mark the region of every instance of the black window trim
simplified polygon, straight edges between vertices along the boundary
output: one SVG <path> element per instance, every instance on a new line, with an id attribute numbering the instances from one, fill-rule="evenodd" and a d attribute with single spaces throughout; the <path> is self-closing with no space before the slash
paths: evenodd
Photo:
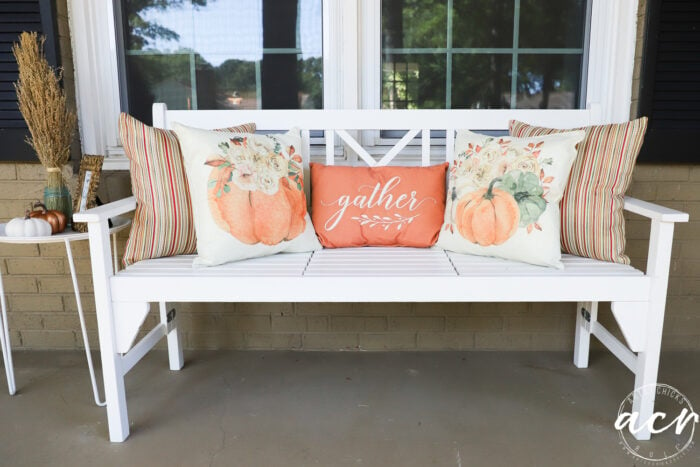
<path id="1" fill-rule="evenodd" d="M 26 127 L 22 128 L 14 127 L 3 127 L 0 121 L 0 139 L 3 143 L 3 149 L 0 153 L 0 163 L 13 162 L 39 162 L 36 155 L 31 147 L 26 143 L 25 138 L 28 134 Z M 61 65 L 58 43 L 55 1 L 49 0 L 34 0 L 39 6 L 41 29 L 40 33 L 46 36 L 46 41 L 44 47 L 45 55 L 50 65 L 57 67 Z"/>

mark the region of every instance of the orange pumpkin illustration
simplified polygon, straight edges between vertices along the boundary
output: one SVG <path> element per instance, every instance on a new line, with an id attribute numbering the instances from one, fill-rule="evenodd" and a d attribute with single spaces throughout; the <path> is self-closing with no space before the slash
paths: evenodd
<path id="1" fill-rule="evenodd" d="M 270 194 L 257 190 L 244 189 L 230 181 L 234 166 L 222 159 L 206 162 L 213 167 L 209 180 L 208 201 L 212 216 L 217 225 L 243 243 L 250 244 L 262 243 L 266 245 L 275 245 L 286 240 L 293 240 L 305 230 L 306 199 L 303 189 L 299 189 L 297 185 L 292 186 L 286 177 L 279 179 L 277 192 Z"/>
<path id="2" fill-rule="evenodd" d="M 481 246 L 500 245 L 514 235 L 518 227 L 520 215 L 517 202 L 511 194 L 502 190 L 493 187 L 501 178 L 495 178 L 488 187 L 467 194 L 459 200 L 456 210 L 456 223 L 459 233 L 468 240 Z"/>

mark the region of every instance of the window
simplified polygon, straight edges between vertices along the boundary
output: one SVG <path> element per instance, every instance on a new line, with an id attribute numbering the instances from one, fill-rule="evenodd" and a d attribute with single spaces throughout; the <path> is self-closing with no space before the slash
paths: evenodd
<path id="1" fill-rule="evenodd" d="M 561 109 L 586 107 L 584 99 L 587 4 L 586 0 L 382 0 L 382 75 L 381 108 L 478 108 Z"/>
<path id="2" fill-rule="evenodd" d="M 323 85 L 322 33 L 321 0 L 121 0 L 124 52 L 122 87 L 125 92 L 124 107 L 137 118 L 147 122 L 151 121 L 151 103 L 164 101 L 170 109 L 244 109 L 269 108 L 274 109 L 321 108 L 323 104 Z"/>
<path id="3" fill-rule="evenodd" d="M 638 1 L 582 0 L 128 0 L 99 1 L 68 0 L 83 152 L 111 155 L 105 162 L 105 169 L 127 168 L 115 123 L 120 110 L 170 96 L 183 107 L 254 105 L 265 108 L 284 106 L 340 108 L 425 107 L 473 108 L 516 107 L 518 118 L 536 121 L 545 108 L 581 108 L 593 106 L 603 122 L 627 121 L 630 108 Z M 159 59 L 178 69 L 176 83 L 166 84 L 160 77 L 146 74 L 150 61 Z M 139 14 L 146 31 L 156 35 L 139 45 L 126 33 L 140 25 L 129 21 L 129 12 Z M 235 78 L 218 70 L 228 60 L 239 66 L 242 77 Z M 143 72 L 142 86 L 136 88 L 118 77 Z M 207 28 L 199 21 L 209 14 L 223 26 Z M 293 57 L 295 64 L 276 65 L 272 57 Z M 300 63 L 317 59 L 312 72 L 306 73 Z M 256 11 L 244 23 L 236 20 L 246 10 Z M 157 36 L 166 30 L 176 33 L 178 38 Z M 148 122 L 150 108 L 140 115 Z M 272 21 L 282 21 L 278 33 Z M 205 39 L 214 30 L 216 38 Z M 178 52 L 188 60 L 175 58 Z"/>

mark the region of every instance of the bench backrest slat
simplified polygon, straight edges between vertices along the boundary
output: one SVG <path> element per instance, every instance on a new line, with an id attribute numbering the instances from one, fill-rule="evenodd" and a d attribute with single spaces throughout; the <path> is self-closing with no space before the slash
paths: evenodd
<path id="1" fill-rule="evenodd" d="M 428 128 L 434 130 L 456 129 L 489 130 L 499 129 L 507 130 L 509 120 L 518 119 L 542 126 L 568 128 L 596 123 L 594 116 L 598 113 L 589 109 L 569 110 L 560 110 L 554 109 L 539 113 L 534 120 L 532 110 L 516 109 L 455 109 L 451 110 L 429 109 L 397 110 L 345 110 L 326 109 L 320 110 L 166 110 L 162 120 L 167 129 L 175 121 L 192 126 L 212 129 L 246 122 L 254 121 L 260 130 L 280 130 L 296 127 L 314 130 L 336 129 L 353 130 L 407 130 Z"/>
<path id="2" fill-rule="evenodd" d="M 254 121 L 260 131 L 280 131 L 296 127 L 303 130 L 304 156 L 309 158 L 311 141 L 310 131 L 323 130 L 325 135 L 325 163 L 332 166 L 335 162 L 336 142 L 340 142 L 353 153 L 349 160 L 362 160 L 370 166 L 388 165 L 416 136 L 421 138 L 420 162 L 424 167 L 431 163 L 431 130 L 442 130 L 446 132 L 445 143 L 446 161 L 453 162 L 455 130 L 461 129 L 482 130 L 507 130 L 509 119 L 520 119 L 536 125 L 559 128 L 572 128 L 600 123 L 598 106 L 592 105 L 589 109 L 571 110 L 550 110 L 533 114 L 532 110 L 516 109 L 460 109 L 446 110 L 432 109 L 398 110 L 339 110 L 333 109 L 313 110 L 169 110 L 164 104 L 153 104 L 154 127 L 170 128 L 175 121 L 189 126 L 208 129 L 221 128 Z M 379 159 L 374 158 L 365 150 L 352 133 L 358 130 L 402 130 L 409 131 L 392 148 L 387 146 L 386 151 Z M 308 159 L 303 162 L 308 167 Z"/>

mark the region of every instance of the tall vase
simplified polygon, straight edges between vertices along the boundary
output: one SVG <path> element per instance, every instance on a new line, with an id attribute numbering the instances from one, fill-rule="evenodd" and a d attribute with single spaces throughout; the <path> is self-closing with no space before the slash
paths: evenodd
<path id="1" fill-rule="evenodd" d="M 70 192 L 64 183 L 60 169 L 56 168 L 47 169 L 48 174 L 47 181 L 47 185 L 44 191 L 44 203 L 47 209 L 60 211 L 65 214 L 69 227 L 72 217 L 72 202 Z"/>

